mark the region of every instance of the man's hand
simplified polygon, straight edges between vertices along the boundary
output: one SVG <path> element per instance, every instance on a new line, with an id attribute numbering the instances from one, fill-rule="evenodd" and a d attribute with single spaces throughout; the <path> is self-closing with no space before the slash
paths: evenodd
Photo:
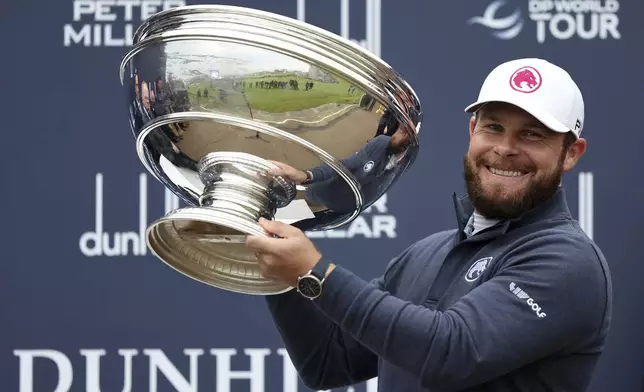
<path id="1" fill-rule="evenodd" d="M 305 234 L 300 230 L 290 225 L 260 218 L 259 223 L 269 235 L 275 234 L 282 238 L 255 236 L 246 236 L 246 246 L 255 251 L 257 255 L 261 273 L 265 278 L 272 279 L 294 286 L 297 284 L 297 278 L 309 272 L 321 258 L 321 254 Z"/>
<path id="2" fill-rule="evenodd" d="M 277 161 L 273 161 L 269 161 L 279 167 L 276 169 L 269 169 L 268 172 L 269 174 L 277 176 L 282 176 L 287 178 L 298 184 L 298 185 L 307 180 L 307 173 L 284 163 Z"/>

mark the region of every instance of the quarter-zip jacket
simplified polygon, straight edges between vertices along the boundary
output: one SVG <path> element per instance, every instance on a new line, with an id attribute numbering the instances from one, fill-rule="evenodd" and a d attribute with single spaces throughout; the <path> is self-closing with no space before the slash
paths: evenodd
<path id="1" fill-rule="evenodd" d="M 306 385 L 317 390 L 349 385 L 378 377 L 378 390 L 384 392 L 439 391 L 560 391 L 573 392 L 586 390 L 605 343 L 611 323 L 612 289 L 608 266 L 599 248 L 583 232 L 568 210 L 563 189 L 559 189 L 553 198 L 516 219 L 504 221 L 469 238 L 464 235 L 463 229 L 473 209 L 467 198 L 454 200 L 459 229 L 440 232 L 418 241 L 390 262 L 381 278 L 367 282 L 343 267 L 341 260 L 334 262 L 338 265 L 325 281 L 322 295 L 313 301 L 304 298 L 296 291 L 266 298 L 278 330 L 297 371 Z"/>

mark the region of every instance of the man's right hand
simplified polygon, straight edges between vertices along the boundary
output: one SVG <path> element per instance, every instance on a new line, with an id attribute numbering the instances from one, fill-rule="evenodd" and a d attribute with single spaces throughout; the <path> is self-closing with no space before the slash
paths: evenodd
<path id="1" fill-rule="evenodd" d="M 293 181 L 297 184 L 300 184 L 307 180 L 308 177 L 306 172 L 297 169 L 280 161 L 269 161 L 274 164 L 279 168 L 275 169 L 269 169 L 268 173 L 272 175 L 281 176 L 285 177 Z"/>

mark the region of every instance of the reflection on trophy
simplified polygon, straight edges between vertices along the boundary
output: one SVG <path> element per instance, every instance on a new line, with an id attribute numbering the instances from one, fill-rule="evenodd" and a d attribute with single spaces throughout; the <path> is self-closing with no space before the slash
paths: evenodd
<path id="1" fill-rule="evenodd" d="M 183 274 L 208 285 L 239 293 L 264 295 L 277 294 L 292 288 L 260 276 L 254 253 L 245 247 L 245 235 L 267 235 L 257 222 L 260 217 L 286 222 L 306 231 L 330 230 L 347 224 L 383 195 L 412 163 L 418 151 L 418 134 L 422 115 L 419 100 L 409 85 L 382 60 L 348 40 L 306 23 L 275 14 L 233 6 L 208 5 L 180 7 L 158 13 L 143 23 L 135 34 L 134 45 L 121 62 L 120 76 L 126 95 L 138 156 L 148 171 L 189 206 L 168 213 L 148 227 L 146 240 L 151 251 L 163 262 Z"/>

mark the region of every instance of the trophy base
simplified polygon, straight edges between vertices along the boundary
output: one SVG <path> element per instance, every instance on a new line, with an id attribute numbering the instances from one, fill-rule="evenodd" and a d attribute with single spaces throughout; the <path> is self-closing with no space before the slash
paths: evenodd
<path id="1" fill-rule="evenodd" d="M 262 277 L 259 268 L 255 254 L 245 246 L 245 235 L 253 235 L 268 236 L 257 222 L 246 219 L 230 211 L 222 211 L 209 207 L 188 207 L 173 211 L 149 226 L 147 232 L 147 240 L 149 249 L 166 264 L 180 273 L 205 284 L 232 292 L 255 295 L 271 295 L 284 293 L 292 289 L 292 287 Z"/>
<path id="2" fill-rule="evenodd" d="M 296 185 L 287 178 L 268 174 L 269 169 L 276 168 L 274 164 L 254 155 L 240 152 L 214 152 L 205 155 L 199 162 L 199 177 L 205 187 L 199 199 L 200 206 L 183 208 L 171 212 L 148 227 L 147 234 L 148 246 L 156 256 L 169 266 L 181 273 L 203 283 L 226 290 L 240 293 L 262 295 L 278 294 L 291 290 L 289 286 L 266 279 L 261 276 L 255 253 L 245 246 L 245 235 L 268 236 L 258 222 L 259 218 L 273 219 L 277 208 L 287 206 L 296 196 Z"/>

